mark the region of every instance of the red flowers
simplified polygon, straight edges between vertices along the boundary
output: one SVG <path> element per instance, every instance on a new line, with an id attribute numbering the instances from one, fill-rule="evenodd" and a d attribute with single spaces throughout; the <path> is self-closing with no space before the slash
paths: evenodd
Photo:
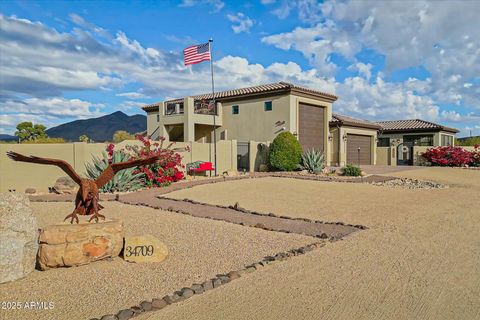
<path id="1" fill-rule="evenodd" d="M 113 156 L 115 145 L 111 143 L 106 147 L 106 151 L 111 159 L 112 155 Z"/>
<path id="2" fill-rule="evenodd" d="M 425 152 L 421 155 L 426 161 L 430 162 L 432 166 L 480 166 L 480 146 L 476 145 L 474 151 L 468 151 L 461 147 L 450 146 L 430 148 Z"/>
<path id="3" fill-rule="evenodd" d="M 184 178 L 184 174 L 180 169 L 184 167 L 181 163 L 182 156 L 170 148 L 174 143 L 170 143 L 166 148 L 163 147 L 164 137 L 160 138 L 160 143 L 156 142 L 152 142 L 141 135 L 137 135 L 136 139 L 142 143 L 142 146 L 134 145 L 127 145 L 125 149 L 132 159 L 147 158 L 158 154 L 161 158 L 154 164 L 147 166 L 138 167 L 135 173 L 143 173 L 142 179 L 146 187 L 154 187 L 165 186 Z M 114 152 L 115 144 L 110 144 L 106 147 L 106 151 L 111 159 Z"/>

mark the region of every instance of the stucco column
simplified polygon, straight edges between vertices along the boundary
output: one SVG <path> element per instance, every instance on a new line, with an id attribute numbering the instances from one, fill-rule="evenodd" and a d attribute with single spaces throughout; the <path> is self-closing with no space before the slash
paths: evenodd
<path id="1" fill-rule="evenodd" d="M 188 98 L 184 98 L 184 141 L 187 142 L 194 142 L 195 140 L 195 133 L 194 112 L 194 99 L 190 97 L 186 97 Z"/>
<path id="2" fill-rule="evenodd" d="M 345 131 L 341 126 L 339 129 L 339 153 L 338 157 L 339 165 L 341 166 L 345 166 L 346 164 L 346 142 L 344 139 Z"/>
<path id="3" fill-rule="evenodd" d="M 233 171 L 237 171 L 237 140 L 231 140 L 231 170 Z"/>

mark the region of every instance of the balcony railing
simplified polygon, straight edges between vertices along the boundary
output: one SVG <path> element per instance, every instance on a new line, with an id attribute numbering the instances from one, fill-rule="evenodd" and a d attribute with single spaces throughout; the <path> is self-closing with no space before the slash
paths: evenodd
<path id="1" fill-rule="evenodd" d="M 183 103 L 170 103 L 165 105 L 165 115 L 174 115 L 183 114 L 184 112 L 184 107 Z"/>
<path id="2" fill-rule="evenodd" d="M 194 113 L 198 114 L 213 115 L 215 114 L 214 106 L 213 101 L 199 100 L 200 101 L 195 101 L 194 106 Z"/>

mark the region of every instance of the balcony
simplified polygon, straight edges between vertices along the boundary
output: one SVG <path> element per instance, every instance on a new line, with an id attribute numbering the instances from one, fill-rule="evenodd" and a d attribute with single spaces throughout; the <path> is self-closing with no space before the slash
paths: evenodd
<path id="1" fill-rule="evenodd" d="M 175 103 L 167 103 L 164 108 L 165 108 L 164 112 L 165 116 L 170 116 L 184 114 L 184 103 L 182 102 L 179 102 Z"/>
<path id="2" fill-rule="evenodd" d="M 197 114 L 210 115 L 214 115 L 215 113 L 213 101 L 202 100 L 198 100 L 194 102 L 194 113 Z M 218 112 L 217 110 L 217 114 L 218 116 Z"/>

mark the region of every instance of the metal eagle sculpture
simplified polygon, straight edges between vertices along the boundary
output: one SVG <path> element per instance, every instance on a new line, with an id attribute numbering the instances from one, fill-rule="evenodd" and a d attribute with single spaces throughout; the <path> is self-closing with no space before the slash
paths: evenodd
<path id="1" fill-rule="evenodd" d="M 75 209 L 71 214 L 66 216 L 64 221 L 70 218 L 70 223 L 79 223 L 79 219 L 77 215 L 92 215 L 88 222 L 95 220 L 97 223 L 99 218 L 105 220 L 105 216 L 98 213 L 104 207 L 99 204 L 99 190 L 114 177 L 117 172 L 132 167 L 152 164 L 158 160 L 160 156 L 153 156 L 148 158 L 133 160 L 117 163 L 110 163 L 108 166 L 95 180 L 84 178 L 77 174 L 71 165 L 64 160 L 56 159 L 44 158 L 33 156 L 26 156 L 10 151 L 6 153 L 10 159 L 17 161 L 42 164 L 58 166 L 60 168 L 80 186 L 76 196 L 75 203 Z"/>

